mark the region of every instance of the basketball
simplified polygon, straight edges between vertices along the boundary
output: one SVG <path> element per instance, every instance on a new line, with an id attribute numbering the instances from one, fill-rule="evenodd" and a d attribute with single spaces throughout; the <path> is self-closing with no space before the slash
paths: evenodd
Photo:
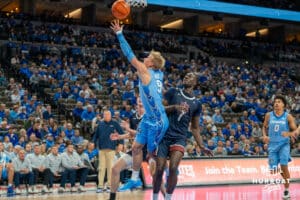
<path id="1" fill-rule="evenodd" d="M 130 8 L 129 4 L 126 3 L 125 0 L 118 0 L 114 2 L 112 6 L 112 13 L 114 17 L 121 20 L 124 19 L 128 16 L 130 12 Z"/>

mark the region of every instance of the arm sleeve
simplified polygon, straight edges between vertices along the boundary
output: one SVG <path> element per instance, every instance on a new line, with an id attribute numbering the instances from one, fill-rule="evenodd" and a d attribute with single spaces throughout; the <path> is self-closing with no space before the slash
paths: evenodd
<path id="1" fill-rule="evenodd" d="M 116 33 L 118 40 L 120 44 L 121 49 L 124 54 L 127 58 L 130 63 L 131 61 L 135 56 L 130 46 L 126 40 L 122 32 L 120 31 Z"/>

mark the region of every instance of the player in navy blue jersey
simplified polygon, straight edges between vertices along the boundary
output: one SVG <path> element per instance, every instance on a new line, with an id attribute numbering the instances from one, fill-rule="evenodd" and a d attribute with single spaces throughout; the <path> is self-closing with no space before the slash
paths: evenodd
<path id="1" fill-rule="evenodd" d="M 159 52 L 151 51 L 148 57 L 145 58 L 143 62 L 139 61 L 133 53 L 122 32 L 123 28 L 119 23 L 119 20 L 114 20 L 111 24 L 111 28 L 116 34 L 122 51 L 132 65 L 136 68 L 139 79 L 139 92 L 142 103 L 145 110 L 145 113 L 138 127 L 134 143 L 132 148 L 133 164 L 133 170 L 131 179 L 126 183 L 126 187 L 130 189 L 141 186 L 142 183 L 139 177 L 139 173 L 143 155 L 142 150 L 143 146 L 147 144 L 147 149 L 149 154 L 154 154 L 160 141 L 164 135 L 168 127 L 169 123 L 162 101 L 163 79 L 163 74 L 162 70 L 165 64 L 165 60 Z"/>
<path id="2" fill-rule="evenodd" d="M 189 125 L 191 122 L 191 131 L 197 143 L 203 152 L 211 156 L 212 152 L 203 145 L 201 136 L 200 135 L 199 120 L 201 109 L 201 103 L 194 97 L 193 90 L 196 84 L 197 79 L 195 73 L 189 73 L 184 76 L 183 83 L 183 89 L 178 89 L 172 88 L 166 92 L 164 101 L 166 112 L 168 113 L 169 127 L 164 137 L 160 143 L 158 149 L 156 161 L 157 162 L 156 171 L 153 180 L 153 199 L 158 200 L 158 192 L 159 192 L 163 174 L 167 159 L 169 156 L 169 175 L 167 179 L 167 186 L 165 199 L 171 199 L 171 196 L 177 184 L 177 170 L 184 153 Z"/>
<path id="3" fill-rule="evenodd" d="M 287 103 L 285 97 L 281 95 L 277 95 L 274 99 L 274 107 L 273 111 L 266 114 L 263 126 L 263 139 L 265 142 L 269 142 L 268 149 L 268 153 L 269 167 L 272 174 L 280 171 L 281 174 L 285 182 L 284 185 L 285 189 L 283 195 L 283 199 L 290 199 L 289 188 L 289 184 L 290 174 L 288 168 L 288 162 L 291 161 L 290 150 L 290 137 L 292 134 L 288 134 L 289 131 L 293 131 L 294 133 L 297 128 L 295 121 L 293 116 L 286 111 L 285 108 Z M 280 163 L 280 170 L 277 168 Z"/>

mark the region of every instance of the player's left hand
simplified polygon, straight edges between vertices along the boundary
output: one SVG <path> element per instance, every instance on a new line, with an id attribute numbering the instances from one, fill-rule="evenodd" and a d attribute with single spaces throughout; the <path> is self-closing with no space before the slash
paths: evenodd
<path id="1" fill-rule="evenodd" d="M 296 138 L 297 136 L 297 132 L 295 131 L 291 131 L 293 132 L 282 132 L 282 136 L 285 137 L 291 137 Z"/>
<path id="2" fill-rule="evenodd" d="M 209 149 L 203 146 L 201 147 L 200 147 L 202 152 L 206 155 L 210 157 L 213 157 L 213 152 Z"/>
<path id="3" fill-rule="evenodd" d="M 282 132 L 281 136 L 282 135 L 284 137 L 289 137 L 290 136 L 290 132 Z"/>

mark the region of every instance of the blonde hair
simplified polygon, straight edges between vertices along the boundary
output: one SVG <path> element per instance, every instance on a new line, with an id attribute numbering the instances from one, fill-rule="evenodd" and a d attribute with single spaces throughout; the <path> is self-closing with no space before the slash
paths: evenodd
<path id="1" fill-rule="evenodd" d="M 160 52 L 152 50 L 149 55 L 151 55 L 153 59 L 152 60 L 154 66 L 153 67 L 154 69 L 158 69 L 162 70 L 163 69 L 165 64 L 165 60 L 163 56 L 162 56 Z"/>

